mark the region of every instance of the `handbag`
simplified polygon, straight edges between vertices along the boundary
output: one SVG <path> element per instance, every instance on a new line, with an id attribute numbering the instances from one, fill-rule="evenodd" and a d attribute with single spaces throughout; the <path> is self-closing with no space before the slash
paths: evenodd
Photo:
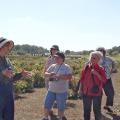
<path id="1" fill-rule="evenodd" d="M 91 92 L 96 94 L 97 93 L 99 92 L 99 87 L 95 82 L 93 74 L 92 75 L 92 80 L 94 85 L 93 86 L 91 89 Z"/>

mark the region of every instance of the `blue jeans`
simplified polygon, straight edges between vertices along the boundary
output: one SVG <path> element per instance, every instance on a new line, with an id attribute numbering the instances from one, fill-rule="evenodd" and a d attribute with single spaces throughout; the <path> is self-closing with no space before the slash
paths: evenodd
<path id="1" fill-rule="evenodd" d="M 111 78 L 110 79 L 109 78 L 104 86 L 104 90 L 106 97 L 107 95 L 106 105 L 109 106 L 113 106 L 114 94 L 114 90 Z"/>
<path id="2" fill-rule="evenodd" d="M 89 96 L 83 95 L 83 101 L 84 115 L 84 120 L 90 120 L 90 116 L 92 104 L 93 102 L 93 109 L 95 117 L 95 120 L 101 120 L 101 102 L 102 96 Z"/>
<path id="3" fill-rule="evenodd" d="M 66 105 L 67 93 L 68 92 L 60 93 L 56 93 L 49 91 L 48 90 L 45 100 L 44 107 L 49 110 L 51 110 L 52 107 L 55 100 L 56 100 L 57 104 L 58 110 L 63 111 L 64 111 Z"/>

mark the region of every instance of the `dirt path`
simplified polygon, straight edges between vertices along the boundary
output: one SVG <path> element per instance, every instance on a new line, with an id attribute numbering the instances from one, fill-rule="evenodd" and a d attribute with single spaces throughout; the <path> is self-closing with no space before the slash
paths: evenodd
<path id="1" fill-rule="evenodd" d="M 34 91 L 33 92 L 20 95 L 18 99 L 15 102 L 15 120 L 41 120 L 41 119 L 43 116 L 43 101 L 45 93 L 45 89 L 34 89 Z M 105 111 L 102 109 L 103 119 L 104 120 L 120 120 L 120 71 L 113 76 L 113 81 L 116 94 L 115 95 L 114 110 L 114 114 L 110 114 Z M 67 107 L 65 113 L 66 116 L 68 120 L 83 120 L 83 114 L 82 101 L 80 100 L 68 100 L 67 103 Z M 102 101 L 102 108 L 105 102 L 105 96 L 104 94 Z M 92 111 L 91 120 L 94 120 L 93 112 Z M 57 114 L 57 110 L 55 108 L 54 110 L 55 114 Z M 52 120 L 56 120 L 58 119 L 54 119 Z"/>

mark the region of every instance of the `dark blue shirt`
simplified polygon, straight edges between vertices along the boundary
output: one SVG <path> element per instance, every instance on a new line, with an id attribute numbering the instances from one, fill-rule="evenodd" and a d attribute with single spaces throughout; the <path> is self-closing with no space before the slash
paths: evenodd
<path id="1" fill-rule="evenodd" d="M 13 68 L 11 64 L 9 59 L 5 57 L 0 57 L 0 83 L 4 83 L 7 84 L 9 82 L 14 82 L 12 81 L 18 80 L 22 77 L 21 73 L 17 73 L 11 78 L 9 78 L 3 75 L 2 72 L 3 71 L 7 69 L 11 69 L 12 71 Z"/>

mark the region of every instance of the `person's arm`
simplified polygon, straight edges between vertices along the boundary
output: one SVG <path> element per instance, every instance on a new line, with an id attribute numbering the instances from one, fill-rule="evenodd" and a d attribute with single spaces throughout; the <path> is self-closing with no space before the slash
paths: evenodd
<path id="1" fill-rule="evenodd" d="M 46 70 L 45 75 L 45 77 L 51 77 L 55 75 L 57 75 L 53 72 L 47 72 Z"/>
<path id="2" fill-rule="evenodd" d="M 75 91 L 76 89 L 76 92 L 78 92 L 80 87 L 80 79 L 77 83 L 76 87 Z"/>
<path id="3" fill-rule="evenodd" d="M 54 69 L 55 64 L 53 64 L 49 67 L 48 67 L 47 71 L 46 69 L 44 76 L 45 74 L 45 77 L 50 77 L 48 78 L 55 76 L 53 75 L 57 75 L 53 72 L 52 72 Z"/>
<path id="4" fill-rule="evenodd" d="M 78 89 L 79 94 L 83 93 L 82 92 L 82 84 L 84 80 L 85 70 L 86 72 L 85 66 L 80 73 L 80 79 L 78 85 L 79 88 Z"/>
<path id="5" fill-rule="evenodd" d="M 99 80 L 102 80 L 102 75 L 98 72 L 96 70 L 92 69 L 91 72 L 92 74 L 97 76 Z"/>
<path id="6" fill-rule="evenodd" d="M 13 76 L 12 81 L 13 82 L 19 80 L 22 78 L 22 74 L 21 73 L 17 73 Z"/>
<path id="7" fill-rule="evenodd" d="M 112 66 L 111 73 L 116 73 L 117 71 L 117 70 L 116 66 L 115 61 L 111 60 L 112 62 Z"/>
<path id="8" fill-rule="evenodd" d="M 67 74 L 63 75 L 57 75 L 59 76 L 56 75 L 57 80 L 58 79 L 67 80 L 71 80 L 72 78 L 72 74 Z"/>
<path id="9" fill-rule="evenodd" d="M 31 77 L 33 75 L 28 71 L 23 70 L 21 73 L 15 73 L 15 75 L 11 78 L 11 82 L 13 82 L 21 79 L 27 77 Z"/>
<path id="10" fill-rule="evenodd" d="M 105 84 L 107 80 L 105 72 L 105 68 L 101 66 L 99 69 L 100 74 L 102 79 L 101 82 L 102 80 L 103 86 Z"/>
<path id="11" fill-rule="evenodd" d="M 64 74 L 59 74 L 57 75 L 56 73 L 56 78 L 58 79 L 67 80 L 71 80 L 72 78 L 72 70 L 69 65 L 66 64 L 65 69 L 64 73 L 65 72 Z"/>
<path id="12" fill-rule="evenodd" d="M 83 93 L 82 89 L 83 91 L 82 86 L 81 80 L 79 83 L 79 87 L 78 91 L 79 99 L 82 99 L 83 97 Z"/>

